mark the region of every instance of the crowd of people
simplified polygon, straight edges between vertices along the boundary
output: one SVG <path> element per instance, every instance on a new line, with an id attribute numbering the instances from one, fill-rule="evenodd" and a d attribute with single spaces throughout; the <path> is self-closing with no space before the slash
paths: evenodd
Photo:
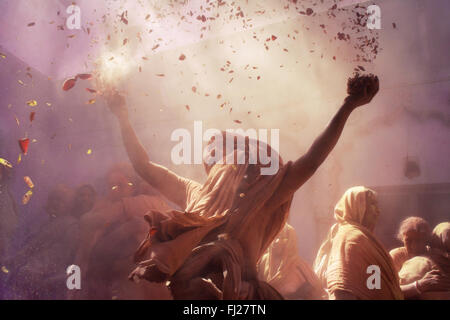
<path id="1" fill-rule="evenodd" d="M 2 269 L 0 284 L 4 299 L 273 299 L 450 299 L 450 222 L 443 222 L 432 229 L 423 218 L 409 217 L 400 224 L 398 238 L 404 245 L 388 252 L 374 233 L 380 213 L 376 191 L 362 186 L 349 188 L 335 206 L 334 215 L 335 222 L 318 251 L 314 264 L 310 265 L 299 256 L 295 229 L 287 223 L 293 195 L 317 170 L 335 146 L 352 111 L 370 102 L 380 87 L 376 76 L 357 76 L 349 80 L 347 98 L 331 121 L 305 154 L 296 160 L 284 163 L 279 156 L 280 169 L 274 175 L 261 175 L 261 168 L 269 165 L 258 158 L 254 164 L 250 160 L 250 146 L 253 142 L 258 151 L 273 155 L 277 152 L 266 144 L 246 137 L 243 144 L 237 144 L 238 136 L 233 136 L 235 148 L 221 159 L 215 159 L 215 149 L 230 136 L 222 132 L 211 138 L 204 164 L 207 178 L 204 184 L 180 176 L 164 167 L 152 162 L 137 137 L 130 123 L 125 98 L 114 91 L 106 94 L 108 106 L 118 119 L 123 139 L 131 164 L 119 164 L 110 169 L 106 177 L 108 194 L 99 194 L 92 185 L 83 185 L 74 190 L 61 184 L 50 191 L 45 209 L 49 217 L 39 232 L 30 237 L 19 253 L 9 250 L 9 237 L 16 224 L 17 210 L 8 187 L 6 168 L 0 165 L 0 237 L 0 262 Z M 81 268 L 81 290 L 69 290 L 66 286 L 66 269 L 71 264 Z M 226 159 L 246 159 L 241 163 L 227 163 Z"/>
<path id="2" fill-rule="evenodd" d="M 157 191 L 137 177 L 130 164 L 120 163 L 111 168 L 105 178 L 107 194 L 99 194 L 92 185 L 87 184 L 74 188 L 61 184 L 57 185 L 50 190 L 44 207 L 47 218 L 38 230 L 26 239 L 24 245 L 16 252 L 10 248 L 11 236 L 17 226 L 17 212 L 14 199 L 8 189 L 7 179 L 0 179 L 2 189 L 1 215 L 2 252 L 0 262 L 3 271 L 0 276 L 1 299 L 163 299 L 171 297 L 163 286 L 146 283 L 136 286 L 126 279 L 133 265 L 133 253 L 146 233 L 146 225 L 143 219 L 144 214 L 152 210 L 167 210 L 170 206 Z M 80 267 L 83 287 L 76 291 L 69 291 L 66 285 L 66 270 L 72 264 Z M 0 173 L 6 170 L 0 166 Z"/>

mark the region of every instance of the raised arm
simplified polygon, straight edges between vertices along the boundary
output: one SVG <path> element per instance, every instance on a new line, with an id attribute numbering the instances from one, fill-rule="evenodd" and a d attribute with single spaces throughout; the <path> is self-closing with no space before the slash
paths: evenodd
<path id="1" fill-rule="evenodd" d="M 296 160 L 291 168 L 286 183 L 288 188 L 294 191 L 304 184 L 316 171 L 328 156 L 338 142 L 346 122 L 352 111 L 358 107 L 369 103 L 379 90 L 379 82 L 376 76 L 370 75 L 368 76 L 356 76 L 349 80 L 347 89 L 348 95 L 345 99 L 344 102 L 325 129 L 316 139 L 310 148 L 303 156 Z"/>
<path id="2" fill-rule="evenodd" d="M 147 153 L 137 137 L 135 132 L 130 123 L 125 98 L 116 92 L 105 96 L 110 109 L 116 116 L 119 122 L 123 140 L 127 153 L 132 164 L 137 173 L 147 182 L 157 189 L 171 201 L 184 208 L 186 200 L 186 184 L 188 180 L 179 176 L 162 166 L 151 162 Z"/>

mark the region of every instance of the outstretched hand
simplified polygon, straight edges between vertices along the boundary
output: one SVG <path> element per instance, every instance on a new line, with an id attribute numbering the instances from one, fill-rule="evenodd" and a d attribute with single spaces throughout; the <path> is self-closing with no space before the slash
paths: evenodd
<path id="1" fill-rule="evenodd" d="M 111 112 L 119 119 L 124 119 L 128 118 L 128 112 L 125 97 L 116 90 L 115 89 L 111 89 L 104 92 L 103 95 L 106 100 L 107 105 Z"/>
<path id="2" fill-rule="evenodd" d="M 379 90 L 379 80 L 377 76 L 371 74 L 367 75 L 360 75 L 358 74 L 348 80 L 347 87 L 347 91 L 348 95 L 346 101 L 352 105 L 355 108 L 369 103 L 377 93 Z"/>

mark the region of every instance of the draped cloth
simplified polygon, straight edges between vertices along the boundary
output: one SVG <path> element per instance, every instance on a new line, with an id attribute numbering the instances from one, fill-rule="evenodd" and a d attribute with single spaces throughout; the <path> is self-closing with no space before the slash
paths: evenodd
<path id="1" fill-rule="evenodd" d="M 298 251 L 296 231 L 287 222 L 282 230 L 271 244 L 262 257 L 258 265 L 260 278 L 266 281 L 283 295 L 286 299 L 305 300 L 318 300 L 323 298 L 326 294 L 321 285 L 320 281 L 310 265 L 300 257 Z"/>
<path id="2" fill-rule="evenodd" d="M 256 164 L 249 163 L 249 142 L 256 143 L 260 156 L 262 149 L 270 155 L 275 152 L 271 147 L 264 143 L 245 138 L 245 148 L 239 148 L 235 141 L 235 148 L 231 153 L 225 154 L 223 163 L 217 162 L 211 167 L 206 182 L 202 185 L 191 180 L 179 178 L 185 184 L 186 200 L 184 212 L 174 210 L 163 213 L 154 211 L 147 215 L 146 219 L 150 226 L 149 234 L 138 249 L 135 260 L 141 260 L 138 266 L 156 269 L 158 276 L 150 275 L 145 278 L 150 281 L 170 281 L 171 291 L 175 299 L 282 299 L 281 295 L 267 283 L 257 280 L 256 263 L 286 222 L 293 194 L 280 192 L 280 188 L 291 163 L 283 164 L 279 157 L 280 167 L 275 175 L 261 175 L 260 170 L 265 166 L 259 157 Z M 229 164 L 233 156 L 235 160 L 244 157 L 245 164 Z"/>
<path id="3" fill-rule="evenodd" d="M 87 286 L 89 299 L 131 299 L 135 300 L 148 299 L 169 299 L 170 295 L 167 289 L 159 284 L 141 283 L 134 285 L 127 280 L 129 269 L 133 267 L 133 252 L 147 232 L 146 222 L 142 220 L 144 214 L 153 210 L 159 210 L 164 211 L 170 208 L 159 196 L 151 196 L 142 194 L 137 196 L 125 197 L 115 202 L 108 202 L 95 208 L 97 212 L 104 211 L 98 216 L 109 219 L 104 221 L 105 232 L 96 242 L 90 255 L 89 266 L 87 272 Z"/>
<path id="4" fill-rule="evenodd" d="M 409 256 L 406 248 L 404 247 L 397 247 L 399 248 L 392 249 L 389 253 L 393 261 L 395 267 L 397 271 L 400 271 L 405 261 L 409 260 Z"/>
<path id="5" fill-rule="evenodd" d="M 431 249 L 424 255 L 414 257 L 406 261 L 399 272 L 400 284 L 405 285 L 412 283 L 423 278 L 428 271 L 436 270 L 446 276 L 450 277 L 450 255 L 447 248 L 449 248 L 450 240 L 450 222 L 445 222 L 436 226 L 432 234 L 432 238 Z M 427 292 L 421 295 L 421 299 L 443 299 L 450 300 L 450 291 L 445 292 Z"/>
<path id="6" fill-rule="evenodd" d="M 374 235 L 364 224 L 364 217 L 367 211 L 367 195 L 374 192 L 364 187 L 354 187 L 346 191 L 335 207 L 334 217 L 337 222 L 331 229 L 327 238 L 320 248 L 314 264 L 314 270 L 321 280 L 324 287 L 326 287 L 331 297 L 338 290 L 348 292 L 359 299 L 372 300 L 402 299 L 403 295 L 399 286 L 397 273 L 391 258 L 383 246 Z M 367 273 L 367 268 L 373 265 L 378 266 L 380 270 L 381 289 L 369 289 L 367 283 L 370 273 Z"/>

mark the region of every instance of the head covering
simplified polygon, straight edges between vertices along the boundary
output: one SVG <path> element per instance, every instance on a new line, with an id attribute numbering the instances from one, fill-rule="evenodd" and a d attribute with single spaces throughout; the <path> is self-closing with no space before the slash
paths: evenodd
<path id="1" fill-rule="evenodd" d="M 290 163 L 284 166 L 277 152 L 265 143 L 246 138 L 243 144 L 236 143 L 238 136 L 234 135 L 234 150 L 227 150 L 220 161 L 211 162 L 207 179 L 203 185 L 188 192 L 185 212 L 172 211 L 166 213 L 164 217 L 154 211 L 146 218 L 150 225 L 158 230 L 151 245 L 141 245 L 141 248 L 149 249 L 150 260 L 140 262 L 140 266 L 154 265 L 163 273 L 178 278 L 172 283 L 188 283 L 192 279 L 199 276 L 193 265 L 201 265 L 210 263 L 211 259 L 220 259 L 223 267 L 228 271 L 223 283 L 223 298 L 253 297 L 273 291 L 260 289 L 266 286 L 260 283 L 254 287 L 255 291 L 243 289 L 248 281 L 257 282 L 256 263 L 286 222 L 292 197 L 274 196 L 285 176 Z M 280 167 L 274 175 L 261 175 L 261 169 L 271 165 L 258 156 L 257 161 L 251 161 L 252 157 L 251 148 L 252 144 L 257 146 L 259 151 L 264 150 L 271 159 L 279 162 Z M 212 249 L 206 244 L 214 242 Z M 141 257 L 144 251 L 138 250 Z M 241 163 L 236 163 L 239 158 Z"/>
<path id="2" fill-rule="evenodd" d="M 325 271 L 326 271 L 330 252 L 333 244 L 333 238 L 335 237 L 340 225 L 345 224 L 350 224 L 355 225 L 361 228 L 363 225 L 364 217 L 367 210 L 366 195 L 369 192 L 375 192 L 363 186 L 357 186 L 348 189 L 336 204 L 334 212 L 334 217 L 337 223 L 332 226 L 326 241 L 320 247 L 313 267 L 316 273 L 322 280 L 326 279 Z"/>
<path id="3" fill-rule="evenodd" d="M 369 193 L 375 195 L 375 192 L 372 190 L 362 186 L 356 186 L 358 187 L 353 187 L 347 190 L 336 205 L 334 213 L 335 220 L 339 223 L 346 223 L 355 224 L 359 225 L 364 226 L 364 220 L 367 210 L 367 197 Z"/>
<path id="4" fill-rule="evenodd" d="M 364 187 L 353 187 L 346 191 L 335 207 L 334 216 L 337 222 L 331 229 L 327 238 L 320 248 L 314 264 L 314 270 L 321 280 L 323 286 L 327 288 L 330 295 L 339 290 L 348 292 L 361 299 L 402 299 L 403 296 L 398 283 L 398 277 L 391 258 L 382 245 L 370 230 L 364 225 L 367 212 L 367 194 L 375 195 L 374 191 Z M 370 275 L 366 272 L 367 268 L 374 265 L 378 266 L 380 271 L 381 290 L 370 290 L 367 286 L 367 280 Z"/>

